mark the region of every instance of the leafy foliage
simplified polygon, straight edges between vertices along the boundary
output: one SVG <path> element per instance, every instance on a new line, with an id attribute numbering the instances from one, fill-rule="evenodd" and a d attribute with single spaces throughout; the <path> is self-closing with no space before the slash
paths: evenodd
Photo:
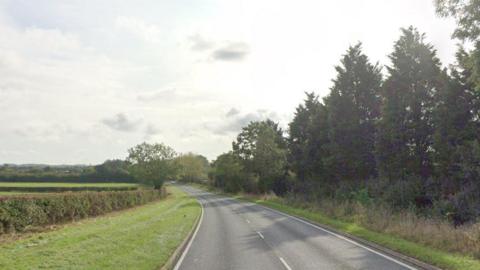
<path id="1" fill-rule="evenodd" d="M 201 182 L 207 179 L 210 166 L 208 160 L 204 156 L 198 155 L 192 153 L 188 153 L 179 156 L 175 158 L 175 162 L 178 169 L 178 173 L 177 177 L 180 181 L 187 182 Z"/>
<path id="2" fill-rule="evenodd" d="M 283 136 L 283 132 L 278 126 L 278 124 L 270 120 L 253 122 L 242 129 L 241 133 L 237 136 L 237 140 L 233 144 L 233 154 L 237 156 L 243 166 L 245 173 L 252 175 L 258 179 L 257 187 L 259 191 L 264 192 L 274 189 L 280 190 L 280 183 L 284 176 L 287 163 L 287 155 L 286 142 Z M 278 189 L 275 185 L 279 184 Z"/>
<path id="3" fill-rule="evenodd" d="M 231 152 L 220 155 L 213 163 L 213 167 L 214 169 L 212 174 L 214 186 L 221 188 L 228 192 L 238 192 L 242 190 L 252 192 L 251 186 L 249 182 L 251 179 L 247 174 L 239 158 Z"/>
<path id="4" fill-rule="evenodd" d="M 144 142 L 128 150 L 127 162 L 130 164 L 130 171 L 137 181 L 149 185 L 151 185 L 158 189 L 163 185 L 164 181 L 176 178 L 177 167 L 174 161 L 176 154 L 174 150 L 170 147 L 160 143 L 148 144 Z"/>
<path id="5" fill-rule="evenodd" d="M 454 31 L 453 36 L 460 39 L 465 40 L 477 40 L 480 35 L 480 1 L 476 0 L 468 0 L 464 1 L 460 0 L 435 0 L 436 8 L 438 14 L 445 17 L 450 16 L 456 19 L 457 25 L 457 29 Z"/>

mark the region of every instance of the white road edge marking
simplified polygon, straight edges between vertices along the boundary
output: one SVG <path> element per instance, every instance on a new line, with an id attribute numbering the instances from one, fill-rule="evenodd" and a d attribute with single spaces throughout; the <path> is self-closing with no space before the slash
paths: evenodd
<path id="1" fill-rule="evenodd" d="M 279 257 L 280 260 L 287 270 L 292 270 L 292 269 L 286 262 L 282 257 Z"/>
<path id="2" fill-rule="evenodd" d="M 251 203 L 251 205 L 258 206 L 265 209 L 278 214 L 288 217 L 305 224 L 325 232 L 338 238 L 348 242 L 362 248 L 367 250 L 382 257 L 398 264 L 408 269 L 413 270 L 417 270 L 419 269 L 413 267 L 398 260 L 389 256 L 376 251 L 368 247 L 354 241 L 343 236 L 330 231 L 324 228 L 318 226 L 314 224 L 301 219 L 290 215 L 271 208 L 266 207 L 262 205 L 254 203 Z M 233 200 L 239 202 L 238 200 L 230 198 L 227 199 Z"/>
<path id="3" fill-rule="evenodd" d="M 199 222 L 197 227 L 193 235 L 182 254 L 180 258 L 177 262 L 174 268 L 174 270 L 178 270 L 180 267 L 194 240 L 195 239 L 203 220 L 204 211 L 204 207 L 202 202 L 200 201 L 202 200 L 198 200 L 201 206 L 201 214 Z"/>
<path id="4" fill-rule="evenodd" d="M 265 239 L 261 232 L 257 232 L 258 235 L 263 239 Z"/>

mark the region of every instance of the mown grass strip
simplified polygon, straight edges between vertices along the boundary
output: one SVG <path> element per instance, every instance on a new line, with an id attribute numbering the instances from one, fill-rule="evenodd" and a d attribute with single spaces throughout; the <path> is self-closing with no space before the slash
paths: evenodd
<path id="1" fill-rule="evenodd" d="M 166 199 L 133 209 L 118 212 L 101 217 L 86 220 L 68 225 L 63 228 L 53 231 L 35 234 L 27 238 L 8 243 L 0 244 L 0 269 L 157 269 L 165 263 L 190 230 L 201 210 L 197 201 L 174 187 L 169 187 L 168 190 L 171 194 Z"/>
<path id="2" fill-rule="evenodd" d="M 286 213 L 292 215 L 300 217 L 322 224 L 329 226 L 338 230 L 361 238 L 388 248 L 390 249 L 415 258 L 427 263 L 434 265 L 443 269 L 460 270 L 476 270 L 480 269 L 480 261 L 470 257 L 449 253 L 435 249 L 390 235 L 376 232 L 366 229 L 354 223 L 345 222 L 327 217 L 318 212 L 289 206 L 277 201 L 263 200 L 258 200 L 240 196 L 239 198 L 260 204 Z"/>

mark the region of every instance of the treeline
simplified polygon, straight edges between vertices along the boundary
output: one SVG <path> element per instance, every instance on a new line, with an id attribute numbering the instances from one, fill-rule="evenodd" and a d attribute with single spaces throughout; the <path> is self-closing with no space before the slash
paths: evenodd
<path id="1" fill-rule="evenodd" d="M 59 166 L 37 165 L 6 165 L 0 166 L 0 182 L 64 182 L 83 183 L 106 182 L 134 182 L 134 177 L 128 172 L 128 164 L 122 160 L 115 159 L 113 160 L 108 160 L 101 164 L 92 166 L 85 166 L 81 165 L 75 166 Z"/>
<path id="2" fill-rule="evenodd" d="M 177 180 L 185 182 L 200 182 L 208 180 L 209 162 L 205 157 L 194 153 L 178 154 L 170 148 L 162 144 L 149 144 L 143 143 L 131 149 L 135 149 L 126 160 L 115 159 L 113 160 L 108 160 L 101 164 L 92 166 L 81 165 L 75 166 L 21 165 L 6 165 L 0 166 L 0 182 L 57 182 L 86 183 L 109 182 L 120 182 L 127 183 L 140 182 L 144 183 L 148 182 L 146 179 L 147 175 L 135 175 L 148 172 L 152 173 L 151 177 L 162 178 L 161 182 L 168 180 Z M 155 152 L 165 148 L 172 150 L 172 155 L 157 153 Z M 158 173 L 157 169 L 163 171 Z M 140 158 L 145 158 L 145 160 L 140 160 Z M 140 162 L 141 166 L 136 163 Z M 138 158 L 134 157 L 136 154 Z M 145 179 L 138 179 L 142 177 Z"/>
<path id="3" fill-rule="evenodd" d="M 393 209 L 409 209 L 428 216 L 440 216 L 459 224 L 477 219 L 480 215 L 480 60 L 479 19 L 466 27 L 460 23 L 455 37 L 472 40 L 474 47 L 471 51 L 460 47 L 456 55 L 456 63 L 448 68 L 443 68 L 434 48 L 425 41 L 425 35 L 414 28 L 402 29 L 402 34 L 395 44 L 389 57 L 391 64 L 385 67 L 385 76 L 380 65 L 372 63 L 362 51 L 361 43 L 350 47 L 335 68 L 337 73 L 329 93 L 323 100 L 313 93 L 307 93 L 305 101 L 297 107 L 293 120 L 289 123 L 287 136 L 272 120 L 253 122 L 244 128 L 233 143 L 232 151 L 221 155 L 214 161 L 211 176 L 214 185 L 228 191 L 264 192 L 273 191 L 279 195 L 287 194 L 309 200 L 324 198 L 382 203 Z M 442 15 L 468 15 L 468 9 L 461 14 L 453 11 L 471 5 L 469 11 L 480 10 L 480 6 L 474 1 L 456 6 L 457 1 L 438 1 L 437 6 Z M 471 27 L 478 27 L 475 36 L 469 36 Z"/>

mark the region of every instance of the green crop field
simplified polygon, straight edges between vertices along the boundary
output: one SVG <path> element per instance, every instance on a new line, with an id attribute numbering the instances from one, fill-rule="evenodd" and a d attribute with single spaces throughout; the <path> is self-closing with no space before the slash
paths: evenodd
<path id="1" fill-rule="evenodd" d="M 4 192 L 4 194 L 0 194 L 0 196 L 19 195 L 17 194 L 32 193 L 58 192 L 73 191 L 97 191 L 120 190 L 132 190 L 137 189 L 140 185 L 133 183 L 88 183 L 44 182 L 0 182 L 0 192 Z"/>
<path id="2" fill-rule="evenodd" d="M 134 187 L 138 185 L 134 183 L 65 183 L 45 182 L 0 182 L 0 187 L 56 187 Z"/>
<path id="3" fill-rule="evenodd" d="M 0 191 L 0 197 L 7 196 L 25 195 L 30 195 L 28 194 L 34 195 L 43 194 L 47 194 L 49 193 L 31 192 L 4 192 Z"/>
<path id="4" fill-rule="evenodd" d="M 157 269 L 165 263 L 176 248 L 183 240 L 191 229 L 201 210 L 197 201 L 174 187 L 169 187 L 167 192 L 171 193 L 166 199 L 128 210 L 118 212 L 101 217 L 88 219 L 66 225 L 62 228 L 52 231 L 41 233 L 37 233 L 19 240 L 0 243 L 0 269 Z"/>

